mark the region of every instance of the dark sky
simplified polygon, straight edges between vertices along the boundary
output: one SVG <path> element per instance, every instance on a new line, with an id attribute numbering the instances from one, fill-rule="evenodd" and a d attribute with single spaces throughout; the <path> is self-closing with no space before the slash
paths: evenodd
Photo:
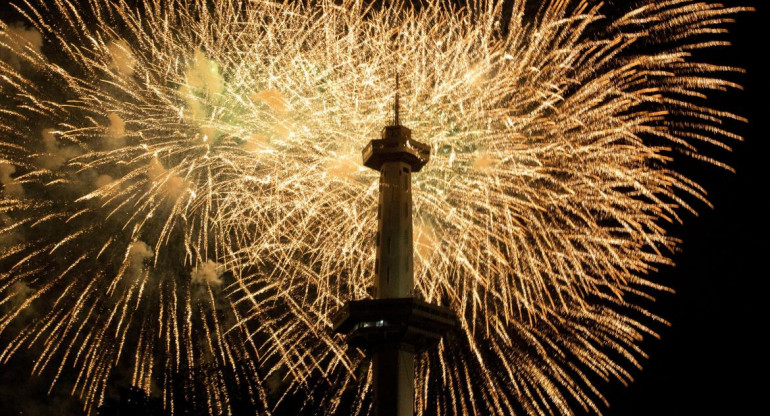
<path id="1" fill-rule="evenodd" d="M 659 416 L 700 414 L 709 415 L 756 414 L 766 396 L 763 379 L 768 369 L 767 345 L 759 339 L 767 334 L 768 276 L 770 217 L 765 216 L 770 209 L 760 200 L 768 193 L 770 155 L 765 124 L 770 117 L 768 70 L 759 63 L 768 53 L 767 30 L 760 30 L 760 25 L 768 21 L 767 3 L 760 0 L 727 0 L 722 3 L 757 7 L 756 13 L 739 15 L 739 23 L 731 27 L 732 48 L 713 53 L 714 60 L 747 68 L 747 74 L 738 78 L 746 90 L 715 97 L 726 108 L 749 119 L 749 123 L 736 128 L 745 138 L 726 159 L 738 172 L 734 174 L 701 165 L 694 168 L 693 176 L 706 184 L 714 210 L 699 205 L 700 217 L 685 216 L 685 226 L 675 230 L 675 235 L 683 239 L 681 251 L 675 255 L 676 267 L 663 269 L 656 280 L 675 288 L 678 294 L 663 296 L 654 311 L 671 322 L 671 326 L 660 330 L 662 339 L 646 343 L 651 358 L 644 362 L 644 371 L 633 371 L 636 381 L 629 387 L 614 385 L 606 391 L 612 407 L 605 413 L 611 416 L 655 415 Z M 0 393 L 7 393 L 16 386 L 6 368 L 0 367 Z M 614 0 L 615 5 L 622 5 L 624 0 Z M 6 0 L 0 0 L 0 8 L 5 7 Z"/>
<path id="2" fill-rule="evenodd" d="M 660 271 L 660 281 L 676 289 L 678 294 L 663 298 L 659 312 L 673 324 L 661 332 L 662 340 L 648 343 L 651 357 L 644 365 L 644 370 L 636 373 L 636 382 L 629 388 L 615 388 L 610 395 L 610 416 L 657 415 L 728 415 L 757 414 L 767 396 L 763 380 L 768 369 L 767 344 L 759 340 L 768 333 L 768 270 L 770 223 L 768 204 L 761 199 L 767 196 L 770 149 L 766 125 L 770 114 L 767 68 L 759 62 L 767 56 L 766 30 L 759 27 L 768 21 L 768 3 L 760 0 L 723 1 L 724 4 L 756 6 L 756 13 L 739 16 L 739 23 L 731 27 L 732 48 L 715 54 L 715 60 L 745 67 L 748 74 L 738 79 L 745 87 L 745 91 L 718 97 L 727 108 L 748 118 L 750 123 L 737 128 L 746 138 L 727 159 L 738 173 L 730 174 L 716 169 L 701 167 L 696 174 L 707 186 L 714 209 L 702 208 L 699 218 L 687 217 L 685 226 L 675 234 L 684 240 L 680 252 L 674 258 L 678 266 Z"/>

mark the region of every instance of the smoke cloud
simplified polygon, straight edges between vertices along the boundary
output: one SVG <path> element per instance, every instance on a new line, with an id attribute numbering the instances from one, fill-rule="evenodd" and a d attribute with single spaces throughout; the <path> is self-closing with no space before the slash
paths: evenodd
<path id="1" fill-rule="evenodd" d="M 194 57 L 193 63 L 188 69 L 185 74 L 186 84 L 192 89 L 209 97 L 211 97 L 222 92 L 224 88 L 224 81 L 219 71 L 218 65 L 214 61 L 210 59 L 201 51 L 197 50 Z"/>
<path id="2" fill-rule="evenodd" d="M 278 119 L 284 119 L 287 114 L 287 103 L 280 91 L 273 89 L 267 89 L 254 94 L 250 98 L 254 101 L 261 101 L 267 105 Z"/>
<path id="3" fill-rule="evenodd" d="M 0 43 L 6 43 L 0 47 L 0 61 L 4 61 L 17 70 L 21 69 L 21 61 L 20 57 L 25 55 L 30 51 L 37 53 L 41 52 L 43 41 L 42 35 L 35 28 L 26 28 L 21 24 L 15 23 L 8 26 L 4 31 L 0 31 Z"/>
<path id="4" fill-rule="evenodd" d="M 339 155 L 336 157 L 331 159 L 326 163 L 325 168 L 330 175 L 339 179 L 347 180 L 353 177 L 354 175 L 362 170 L 362 166 L 359 161 L 360 156 L 349 154 L 347 155 Z"/>
<path id="5" fill-rule="evenodd" d="M 224 272 L 224 265 L 210 260 L 198 265 L 191 275 L 193 285 L 203 285 L 207 284 L 210 286 L 217 288 L 221 287 L 223 281 L 221 277 Z"/>
<path id="6" fill-rule="evenodd" d="M 56 137 L 54 129 L 44 129 L 41 135 L 46 154 L 38 155 L 37 160 L 40 166 L 46 169 L 53 170 L 58 170 L 70 159 L 76 156 L 80 153 L 76 147 L 72 146 L 60 146 Z"/>
<path id="7" fill-rule="evenodd" d="M 24 190 L 22 185 L 16 181 L 12 176 L 16 171 L 16 167 L 8 163 L 0 162 L 0 183 L 2 186 L 3 194 L 7 197 L 20 199 L 24 197 Z"/>
<path id="8" fill-rule="evenodd" d="M 153 251 L 145 242 L 137 240 L 133 243 L 129 249 L 128 256 L 128 266 L 126 273 L 129 277 L 134 278 L 139 277 L 144 267 L 145 260 L 151 259 L 154 255 Z"/>
<path id="9" fill-rule="evenodd" d="M 423 221 L 417 221 L 415 224 L 413 240 L 414 238 L 414 248 L 417 255 L 415 260 L 427 262 L 433 254 L 437 247 L 439 240 L 436 235 L 436 232 L 433 226 Z"/>
<path id="10" fill-rule="evenodd" d="M 125 121 L 115 113 L 108 113 L 109 126 L 107 128 L 105 136 L 105 143 L 108 148 L 115 149 L 125 146 L 126 142 L 125 138 L 126 134 L 125 127 Z"/>
<path id="11" fill-rule="evenodd" d="M 221 134 L 212 123 L 212 111 L 224 89 L 224 79 L 219 71 L 219 67 L 216 62 L 210 59 L 201 51 L 196 50 L 193 61 L 185 73 L 185 83 L 177 90 L 186 103 L 185 115 L 191 120 L 200 123 L 200 134 L 204 140 L 215 140 Z"/>
<path id="12" fill-rule="evenodd" d="M 111 42 L 107 47 L 110 57 L 113 60 L 109 68 L 125 76 L 130 76 L 134 74 L 136 64 L 136 60 L 127 42 L 121 39 L 121 40 Z"/>
<path id="13" fill-rule="evenodd" d="M 100 188 L 104 186 L 106 186 L 114 182 L 114 178 L 109 175 L 103 174 L 97 177 L 94 183 L 95 183 L 96 188 Z"/>
<path id="14" fill-rule="evenodd" d="M 15 283 L 10 287 L 11 299 L 11 303 L 13 307 L 17 307 L 21 305 L 30 295 L 34 293 L 34 290 L 25 283 L 20 281 Z"/>
<path id="15" fill-rule="evenodd" d="M 18 229 L 12 229 L 2 233 L 0 233 L 0 247 L 9 247 L 24 241 L 25 240 L 24 235 L 19 232 Z M 15 223 L 7 214 L 0 214 L 0 229 L 10 226 Z"/>
<path id="16" fill-rule="evenodd" d="M 480 153 L 473 161 L 473 167 L 478 170 L 484 171 L 489 170 L 495 167 L 500 161 L 500 160 L 487 153 Z"/>
<path id="17" fill-rule="evenodd" d="M 183 178 L 168 171 L 162 164 L 159 159 L 156 157 L 150 161 L 147 171 L 149 178 L 154 182 L 162 182 L 162 188 L 170 197 L 175 198 L 179 197 L 187 188 L 187 184 Z"/>

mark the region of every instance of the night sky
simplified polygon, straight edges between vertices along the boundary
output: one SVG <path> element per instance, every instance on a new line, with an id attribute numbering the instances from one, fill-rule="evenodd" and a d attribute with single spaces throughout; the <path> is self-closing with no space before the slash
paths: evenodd
<path id="1" fill-rule="evenodd" d="M 654 280 L 674 288 L 677 294 L 661 296 L 653 311 L 671 322 L 671 327 L 658 327 L 662 340 L 648 340 L 645 345 L 650 358 L 643 362 L 644 371 L 634 370 L 635 383 L 627 387 L 614 383 L 601 386 L 611 405 L 606 414 L 613 416 L 654 415 L 660 416 L 699 414 L 711 415 L 734 414 L 755 414 L 766 396 L 763 384 L 768 365 L 767 345 L 759 339 L 767 334 L 768 272 L 770 221 L 766 216 L 769 209 L 761 200 L 768 192 L 770 150 L 765 125 L 770 118 L 768 70 L 759 63 L 768 54 L 767 33 L 759 28 L 769 17 L 767 3 L 760 0 L 729 0 L 722 3 L 757 7 L 756 13 L 739 15 L 737 24 L 730 27 L 734 47 L 709 53 L 713 61 L 744 67 L 748 73 L 734 79 L 746 86 L 744 90 L 715 95 L 711 99 L 721 101 L 721 107 L 748 118 L 749 124 L 736 123 L 733 129 L 745 137 L 746 142 L 736 144 L 733 154 L 716 154 L 721 159 L 736 168 L 735 174 L 699 163 L 688 163 L 682 170 L 706 186 L 715 209 L 696 204 L 700 216 L 684 215 L 685 225 L 674 228 L 673 234 L 683 240 L 680 252 L 674 255 L 675 268 L 663 268 Z M 8 414 L 10 401 L 17 405 L 26 402 L 24 414 L 78 414 L 76 403 L 58 388 L 51 397 L 46 395 L 47 380 L 30 379 L 22 356 L 22 360 L 0 367 L 0 416 Z M 0 0 L 0 17 L 7 15 L 6 0 Z M 609 1 L 618 7 L 624 4 L 623 0 Z"/>
<path id="2" fill-rule="evenodd" d="M 767 332 L 768 278 L 767 264 L 770 228 L 767 203 L 762 201 L 768 190 L 768 158 L 770 151 L 766 126 L 770 111 L 767 69 L 759 61 L 767 55 L 766 35 L 759 25 L 767 23 L 768 3 L 757 0 L 730 1 L 722 2 L 732 5 L 748 5 L 757 8 L 756 13 L 739 16 L 738 23 L 730 28 L 734 47 L 714 54 L 715 61 L 744 67 L 748 73 L 738 79 L 745 87 L 745 91 L 711 98 L 721 100 L 726 108 L 749 119 L 749 124 L 737 126 L 747 141 L 735 145 L 735 151 L 724 159 L 737 170 L 736 174 L 729 174 L 719 169 L 696 165 L 692 167 L 708 190 L 714 209 L 700 208 L 700 217 L 687 217 L 684 226 L 674 233 L 684 240 L 680 252 L 674 257 L 677 267 L 661 270 L 659 280 L 677 290 L 678 294 L 662 298 L 658 310 L 673 325 L 660 331 L 663 340 L 649 342 L 647 350 L 651 357 L 644 365 L 644 371 L 636 372 L 636 382 L 628 388 L 618 387 L 610 395 L 611 408 L 607 414 L 614 416 L 647 415 L 722 415 L 757 414 L 767 394 L 759 382 L 768 368 L 767 346 L 758 339 Z"/>

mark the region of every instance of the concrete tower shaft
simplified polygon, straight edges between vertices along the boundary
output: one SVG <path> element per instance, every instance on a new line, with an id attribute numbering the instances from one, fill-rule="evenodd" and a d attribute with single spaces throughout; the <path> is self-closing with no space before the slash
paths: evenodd
<path id="1" fill-rule="evenodd" d="M 382 299 L 391 298 L 399 298 L 412 296 L 414 284 L 413 269 L 413 241 L 412 218 L 411 167 L 408 163 L 398 161 L 392 161 L 383 164 L 380 169 L 378 214 L 377 257 L 375 269 L 375 276 L 376 298 Z"/>

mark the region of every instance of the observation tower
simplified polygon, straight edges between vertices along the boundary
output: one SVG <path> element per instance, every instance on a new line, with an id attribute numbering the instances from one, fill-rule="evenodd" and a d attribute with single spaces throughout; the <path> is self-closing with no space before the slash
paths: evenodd
<path id="1" fill-rule="evenodd" d="M 393 123 L 382 130 L 381 139 L 374 139 L 362 150 L 364 166 L 380 172 L 379 187 L 378 224 L 375 275 L 375 298 L 348 302 L 332 316 L 333 330 L 338 333 L 346 334 L 349 345 L 363 349 L 372 361 L 375 416 L 414 416 L 414 356 L 436 345 L 444 335 L 458 325 L 454 313 L 447 308 L 425 302 L 414 297 L 412 206 L 411 172 L 419 172 L 430 159 L 430 147 L 411 138 L 411 130 L 399 123 L 399 80 L 397 74 Z"/>

